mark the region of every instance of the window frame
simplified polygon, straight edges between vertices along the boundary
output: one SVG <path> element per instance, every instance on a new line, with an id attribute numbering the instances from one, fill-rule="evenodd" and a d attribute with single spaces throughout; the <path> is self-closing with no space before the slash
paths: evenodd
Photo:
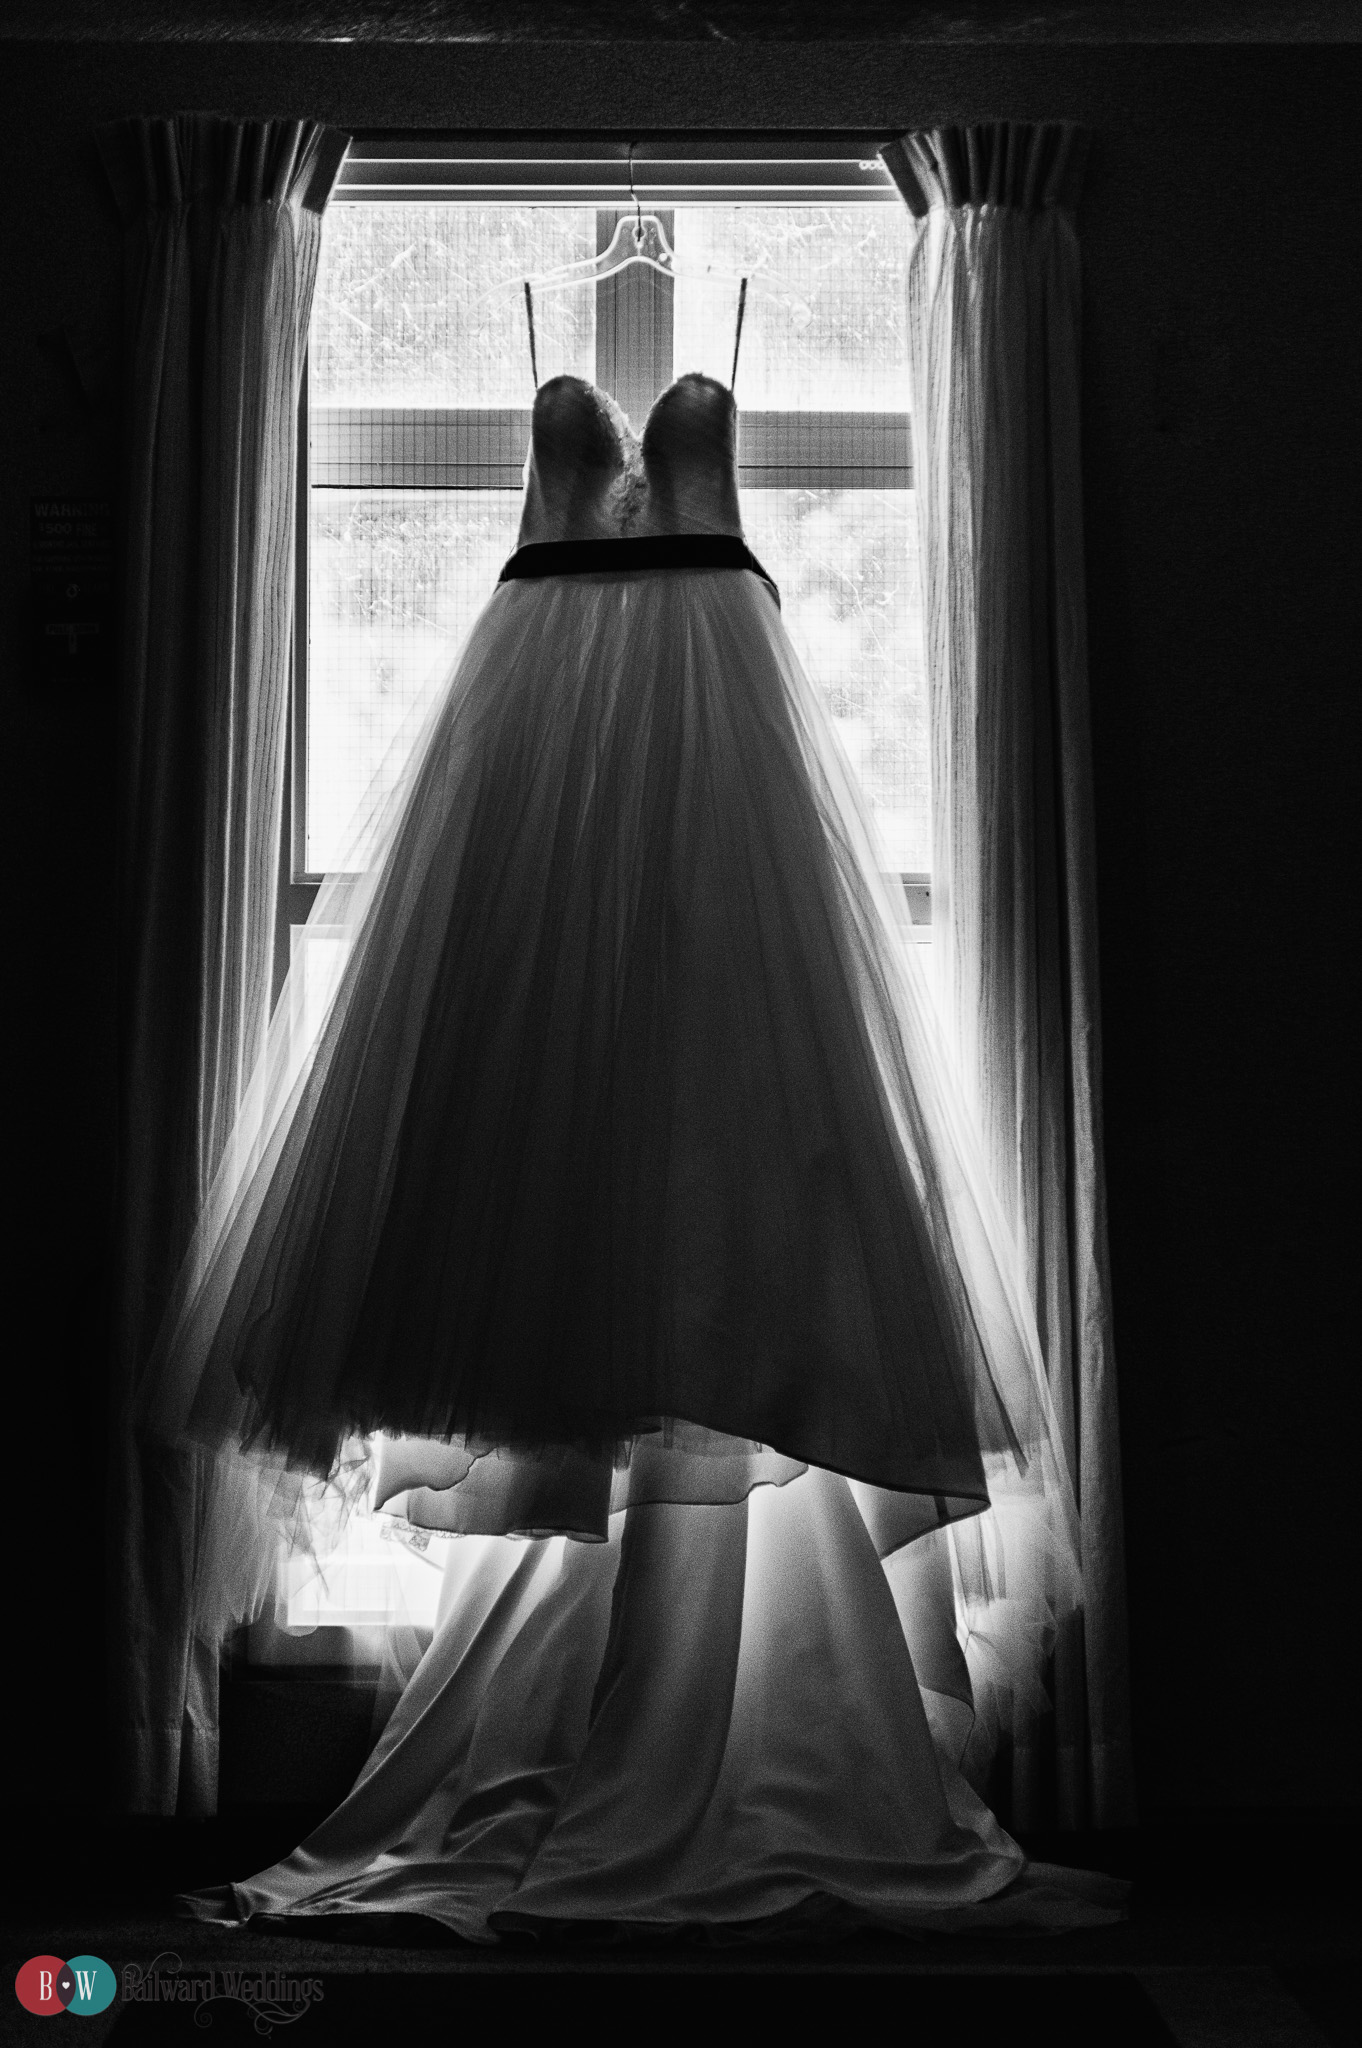
<path id="1" fill-rule="evenodd" d="M 332 204 L 391 200 L 518 203 L 556 201 L 596 207 L 598 247 L 633 205 L 665 215 L 679 203 L 902 204 L 876 154 L 881 137 L 860 134 L 657 137 L 631 144 L 623 139 L 504 136 L 433 138 L 382 133 L 357 136 L 342 168 Z M 739 413 L 739 483 L 744 488 L 861 487 L 912 488 L 911 421 L 907 413 Z M 321 466 L 328 482 L 354 483 L 354 469 L 342 479 L 324 415 L 312 415 L 305 354 L 297 422 L 296 593 L 275 964 L 276 993 L 290 968 L 292 929 L 307 923 L 322 878 L 306 867 L 310 494 Z M 520 488 L 530 409 L 448 408 L 438 416 L 434 437 L 444 471 L 437 479 L 409 474 L 395 487 Z M 275 1675 L 312 1675 L 378 1661 L 378 1628 L 328 1622 L 300 1634 L 266 1615 L 248 1630 L 247 1664 Z M 622 325 L 654 322 L 654 357 L 670 359 L 670 302 L 652 273 L 636 268 L 596 288 L 612 299 L 604 329 L 598 297 L 597 376 L 610 389 L 621 381 L 603 358 L 602 335 Z M 930 877 L 924 873 L 902 874 L 914 927 L 930 927 Z M 617 392 L 633 418 L 655 392 Z M 424 427 L 428 468 L 432 413 L 410 410 L 411 425 Z M 867 464 L 865 451 L 888 447 L 894 459 Z M 389 424 L 399 409 L 372 409 Z M 777 435 L 784 441 L 780 461 L 772 458 Z"/>
<path id="2" fill-rule="evenodd" d="M 595 205 L 598 248 L 634 204 L 666 216 L 678 203 L 902 204 L 878 156 L 879 136 L 851 133 L 686 137 L 663 134 L 644 141 L 507 135 L 439 137 L 372 132 L 352 140 L 331 204 L 420 202 Z M 385 488 L 520 488 L 530 408 L 371 408 L 374 425 L 407 427 L 415 455 L 394 483 L 391 465 L 346 458 L 336 427 L 343 411 L 347 427 L 343 448 L 354 449 L 355 408 L 311 412 L 306 357 L 298 395 L 296 592 L 276 986 L 288 969 L 289 927 L 305 923 L 322 878 L 307 865 L 306 831 L 308 698 L 310 491 L 317 483 L 357 489 L 380 480 Z M 909 488 L 914 484 L 909 413 L 789 410 L 739 413 L 739 488 Z M 653 357 L 670 359 L 670 295 L 664 281 L 640 267 L 597 285 L 597 380 L 640 418 L 655 392 L 609 357 L 621 326 L 657 328 Z M 930 924 L 930 875 L 903 873 L 914 925 Z"/>

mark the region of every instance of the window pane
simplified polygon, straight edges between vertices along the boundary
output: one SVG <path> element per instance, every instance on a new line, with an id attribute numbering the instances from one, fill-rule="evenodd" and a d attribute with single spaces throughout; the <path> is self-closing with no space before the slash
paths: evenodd
<path id="1" fill-rule="evenodd" d="M 340 866 L 346 850 L 350 819 L 380 769 L 391 780 L 402 764 L 385 757 L 404 725 L 440 685 L 513 546 L 520 512 L 519 491 L 357 491 L 314 489 L 310 495 L 307 816 L 307 864 L 313 873 Z"/>
<path id="2" fill-rule="evenodd" d="M 288 1627 L 309 1629 L 322 1625 L 360 1626 L 391 1623 L 398 1595 L 406 1621 L 413 1627 L 434 1628 L 449 1539 L 413 1530 L 381 1514 L 351 1515 L 336 1544 L 328 1547 L 320 1566 L 305 1554 L 295 1554 L 284 1562 L 282 1587 L 285 1623 Z"/>
<path id="3" fill-rule="evenodd" d="M 762 490 L 744 491 L 741 511 L 750 546 L 780 585 L 784 622 L 815 686 L 819 689 L 875 814 L 890 871 L 927 871 L 930 867 L 930 755 L 922 647 L 915 497 L 910 490 Z"/>
<path id="4" fill-rule="evenodd" d="M 349 937 L 345 929 L 320 924 L 300 925 L 290 925 L 290 968 L 293 1011 L 291 1026 L 301 1043 L 310 1046 L 318 1039 L 332 998 L 339 983 L 349 949 Z"/>
<path id="5" fill-rule="evenodd" d="M 595 254 L 595 209 L 521 206 L 364 203 L 333 205 L 326 213 L 310 339 L 309 372 L 312 399 L 325 404 L 488 407 L 528 406 L 534 396 L 521 279 Z M 595 368 L 595 293 L 590 288 L 547 294 L 535 307 L 538 359 L 543 377 L 569 372 L 591 379 Z"/>
<path id="6" fill-rule="evenodd" d="M 678 275 L 675 287 L 675 358 L 677 373 L 701 369 L 727 383 L 731 373 L 738 287 L 733 277 L 750 277 L 736 388 L 739 404 L 750 409 L 907 410 L 906 272 L 907 234 L 902 206 L 861 205 L 841 207 L 693 207 L 676 210 L 674 243 L 679 270 L 712 269 L 729 275 L 708 282 Z"/>

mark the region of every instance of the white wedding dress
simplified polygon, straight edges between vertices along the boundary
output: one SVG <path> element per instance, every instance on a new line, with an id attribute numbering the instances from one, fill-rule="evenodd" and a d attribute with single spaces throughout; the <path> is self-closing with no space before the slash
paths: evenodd
<path id="1" fill-rule="evenodd" d="M 732 395 L 692 376 L 659 398 L 640 442 L 602 393 L 566 377 L 537 393 L 520 545 L 368 834 L 368 864 L 320 907 L 350 949 L 320 1037 L 300 1055 L 279 1025 L 210 1198 L 147 1388 L 144 1421 L 213 1451 L 217 1482 L 196 1597 L 205 1632 L 258 1607 L 266 1561 L 306 1482 L 361 1469 L 374 1507 L 452 1534 L 434 1637 L 347 1800 L 282 1864 L 184 1904 L 203 1918 L 417 1911 L 474 1940 L 584 1922 L 642 1929 L 1065 1927 L 1117 1917 L 1120 1887 L 1028 1862 L 960 1773 L 969 1691 L 951 1626 L 945 1532 L 1006 1488 L 1033 1502 L 1068 1570 L 1077 1539 L 1033 1329 L 854 781 L 781 625 L 776 593 L 740 538 Z"/>

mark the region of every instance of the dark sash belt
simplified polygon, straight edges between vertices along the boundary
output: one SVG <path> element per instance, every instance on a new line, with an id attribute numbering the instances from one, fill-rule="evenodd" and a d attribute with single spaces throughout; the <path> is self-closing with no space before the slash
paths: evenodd
<path id="1" fill-rule="evenodd" d="M 622 571 L 718 568 L 742 569 L 753 572 L 767 584 L 779 605 L 780 599 L 776 584 L 742 540 L 730 535 L 682 534 L 606 538 L 532 543 L 517 549 L 503 566 L 499 582 L 562 575 L 611 573 Z"/>

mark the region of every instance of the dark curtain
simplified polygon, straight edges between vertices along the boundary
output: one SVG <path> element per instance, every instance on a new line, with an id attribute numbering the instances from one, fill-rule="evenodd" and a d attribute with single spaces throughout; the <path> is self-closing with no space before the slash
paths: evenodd
<path id="1" fill-rule="evenodd" d="M 208 1476 L 199 1457 L 146 1439 L 132 1423 L 135 1393 L 180 1261 L 268 1024 L 293 611 L 297 402 L 319 251 L 321 219 L 349 139 L 306 121 L 243 122 L 192 115 L 121 122 L 99 131 L 100 152 L 122 216 L 125 249 L 126 395 L 119 867 L 120 1011 L 119 1269 L 110 1450 L 109 1609 L 117 1798 L 124 1811 L 153 1814 L 214 1811 L 217 1779 L 217 1651 L 191 1631 L 191 1593 Z"/>

